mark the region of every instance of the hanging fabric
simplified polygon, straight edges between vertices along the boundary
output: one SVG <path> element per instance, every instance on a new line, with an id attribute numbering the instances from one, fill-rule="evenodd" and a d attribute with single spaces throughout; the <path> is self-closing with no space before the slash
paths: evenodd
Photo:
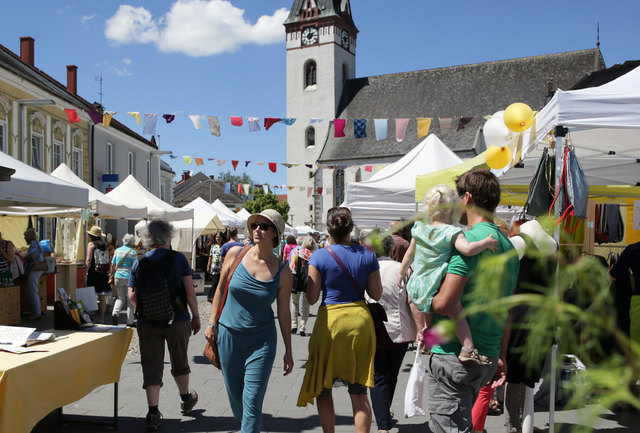
<path id="1" fill-rule="evenodd" d="M 539 162 L 533 177 L 530 183 L 529 193 L 523 211 L 524 214 L 539 216 L 545 215 L 549 210 L 553 201 L 555 180 L 555 156 L 549 155 L 547 147 L 545 148 Z"/>

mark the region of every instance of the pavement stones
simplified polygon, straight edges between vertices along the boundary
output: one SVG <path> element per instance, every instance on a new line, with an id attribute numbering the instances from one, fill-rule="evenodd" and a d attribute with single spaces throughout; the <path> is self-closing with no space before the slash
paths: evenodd
<path id="1" fill-rule="evenodd" d="M 159 408 L 165 418 L 159 432 L 234 432 L 240 430 L 240 423 L 233 418 L 229 405 L 222 375 L 219 370 L 210 365 L 202 353 L 205 342 L 202 329 L 197 335 L 191 337 L 189 349 L 191 370 L 190 389 L 196 390 L 200 399 L 190 415 L 181 415 L 180 400 L 175 383 L 171 378 L 168 354 L 165 359 L 164 385 L 161 391 Z M 322 432 L 315 405 L 300 408 L 295 405 L 304 374 L 304 365 L 307 355 L 308 333 L 306 337 L 292 335 L 294 371 L 286 377 L 282 375 L 284 349 L 280 338 L 278 342 L 278 351 L 269 382 L 263 409 L 262 432 Z M 136 330 L 128 356 L 123 363 L 118 396 L 118 432 L 141 432 L 145 430 L 146 400 L 142 384 L 142 375 L 137 342 Z M 107 385 L 98 388 L 82 399 L 62 408 L 65 415 L 81 421 L 106 421 L 113 415 L 114 397 L 114 385 Z M 391 432 L 408 433 L 426 432 L 427 417 L 403 418 L 404 389 L 415 354 L 409 351 L 405 357 L 392 407 L 397 423 Z M 604 409 L 596 421 L 596 430 L 611 433 L 636 431 L 640 421 L 638 414 L 614 414 Z M 336 414 L 336 432 L 354 432 L 351 407 L 346 388 L 342 387 L 333 390 Z M 59 425 L 57 414 L 53 412 L 37 425 L 33 432 L 96 432 L 111 431 L 106 426 Z M 556 431 L 563 432 L 570 426 L 578 424 L 586 418 L 584 410 L 556 412 Z M 489 416 L 486 423 L 486 432 L 504 433 L 504 416 Z M 206 302 L 206 295 L 200 293 L 198 297 L 200 314 L 204 324 L 209 318 L 210 304 Z M 544 432 L 548 432 L 548 412 L 535 412 L 535 424 Z M 50 310 L 40 323 L 30 322 L 23 323 L 43 329 L 52 328 L 52 311 Z M 311 307 L 308 331 L 312 330 L 318 305 Z M 377 431 L 374 418 L 372 432 Z M 423 366 L 427 363 L 426 355 L 423 359 Z"/>

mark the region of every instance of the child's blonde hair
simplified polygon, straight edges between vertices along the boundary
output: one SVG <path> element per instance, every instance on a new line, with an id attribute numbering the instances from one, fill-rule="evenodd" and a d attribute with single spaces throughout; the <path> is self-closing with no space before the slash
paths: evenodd
<path id="1" fill-rule="evenodd" d="M 423 199 L 424 211 L 429 220 L 442 222 L 446 224 L 453 224 L 458 222 L 461 215 L 461 211 L 458 194 L 455 189 L 447 185 L 441 184 L 432 187 L 428 190 Z"/>

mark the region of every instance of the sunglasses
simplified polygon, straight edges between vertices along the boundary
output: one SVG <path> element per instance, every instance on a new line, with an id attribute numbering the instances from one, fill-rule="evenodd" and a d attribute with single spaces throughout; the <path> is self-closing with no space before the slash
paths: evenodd
<path id="1" fill-rule="evenodd" d="M 266 231 L 270 228 L 275 228 L 272 224 L 266 223 L 260 223 L 254 222 L 250 224 L 250 228 L 253 230 L 257 229 L 255 228 L 259 228 L 261 229 L 259 230 Z"/>

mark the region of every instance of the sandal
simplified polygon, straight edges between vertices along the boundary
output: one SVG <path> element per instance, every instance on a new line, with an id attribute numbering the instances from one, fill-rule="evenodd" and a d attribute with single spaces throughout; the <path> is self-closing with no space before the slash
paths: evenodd
<path id="1" fill-rule="evenodd" d="M 487 414 L 490 416 L 498 416 L 502 415 L 503 411 L 503 403 L 499 401 L 495 400 L 491 400 Z"/>
<path id="2" fill-rule="evenodd" d="M 459 355 L 458 358 L 462 364 L 472 364 L 484 366 L 492 364 L 487 357 L 478 353 L 477 349 L 470 349 L 464 346 L 463 346 Z"/>

